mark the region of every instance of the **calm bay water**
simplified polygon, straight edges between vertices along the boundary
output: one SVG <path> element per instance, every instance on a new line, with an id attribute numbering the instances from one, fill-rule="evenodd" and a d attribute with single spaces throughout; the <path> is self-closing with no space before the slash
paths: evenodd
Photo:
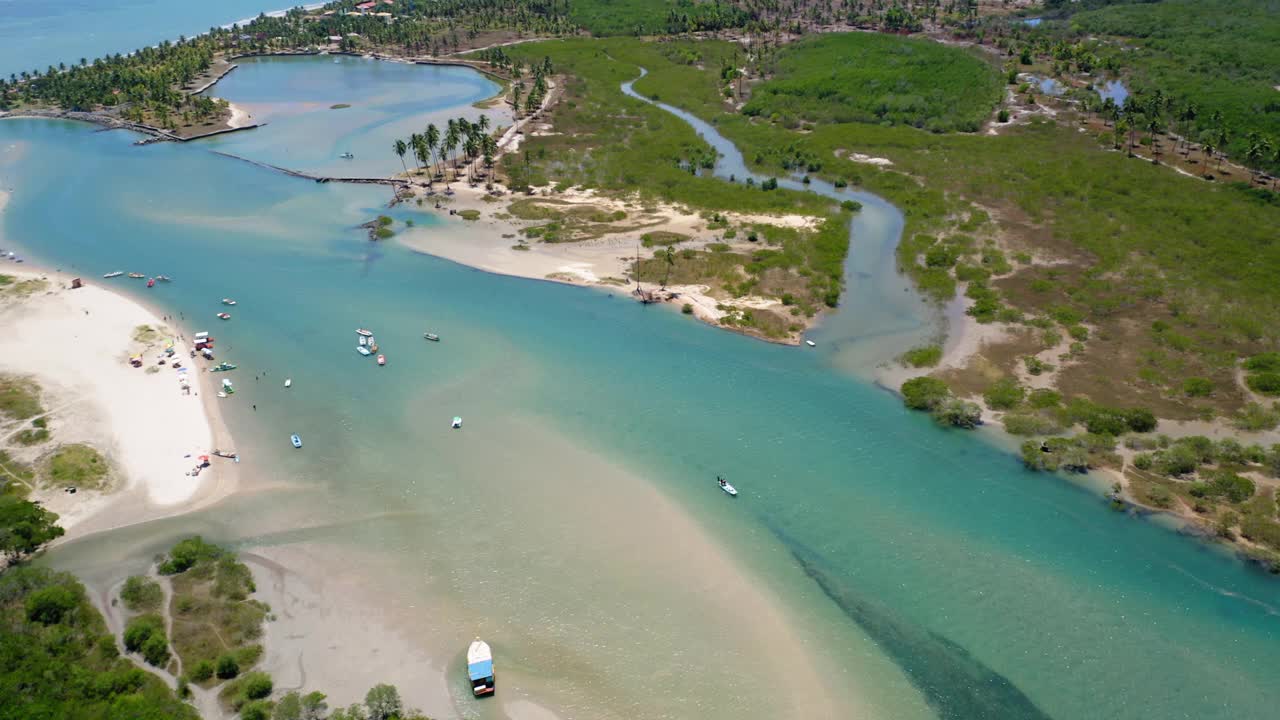
<path id="1" fill-rule="evenodd" d="M 217 327 L 224 358 L 240 364 L 237 396 L 224 407 L 249 471 L 271 476 L 263 488 L 203 512 L 60 547 L 49 561 L 101 579 L 128 571 L 177 536 L 197 530 L 247 549 L 317 542 L 341 557 L 377 559 L 340 567 L 385 600 L 387 620 L 444 658 L 477 632 L 496 644 L 520 693 L 568 717 L 821 717 L 788 692 L 789 675 L 763 644 L 756 616 L 735 609 L 735 586 L 703 582 L 702 563 L 664 540 L 642 491 L 652 486 L 689 513 L 780 606 L 833 689 L 834 717 L 852 717 L 855 694 L 870 717 L 1265 718 L 1280 701 L 1280 585 L 1225 555 L 1155 525 L 1109 512 L 1098 495 L 1052 477 L 1024 472 L 1013 457 L 905 411 L 894 397 L 842 371 L 852 357 L 873 357 L 882 338 L 914 333 L 925 321 L 915 307 L 871 301 L 903 280 L 868 267 L 850 299 L 817 335 L 845 348 L 834 355 L 766 345 L 601 293 L 485 274 L 388 244 L 370 245 L 353 227 L 380 211 L 386 189 L 316 185 L 213 155 L 205 145 L 131 147 L 131 137 L 61 121 L 0 121 L 0 186 L 16 186 L 2 230 L 35 258 L 94 277 L 115 269 L 172 275 L 176 282 L 150 290 L 117 283 L 195 324 L 218 311 L 217 298 L 236 297 L 235 320 Z M 267 71 L 277 81 L 364 70 L 316 58 Z M 381 370 L 355 354 L 351 328 L 373 326 L 390 360 Z M 893 216 L 868 212 L 856 243 L 892 244 Z M 271 151 L 271 133 L 290 130 L 283 119 L 235 139 L 246 156 Z M 334 112 L 326 105 L 293 110 L 301 127 L 320 134 Z M 716 473 L 730 475 L 744 495 L 731 503 L 711 483 Z M 358 129 L 342 127 L 322 136 L 323 158 Z M 500 717 L 501 706 L 460 703 L 461 714 Z M 477 83 L 471 96 L 442 99 L 461 108 L 489 92 Z M 455 413 L 467 418 L 463 433 L 446 429 Z M 286 444 L 292 431 L 305 437 L 304 452 Z M 439 346 L 421 341 L 425 329 L 445 337 Z M 450 689 L 465 694 L 450 664 Z M 417 224 L 450 227 L 419 213 Z"/>

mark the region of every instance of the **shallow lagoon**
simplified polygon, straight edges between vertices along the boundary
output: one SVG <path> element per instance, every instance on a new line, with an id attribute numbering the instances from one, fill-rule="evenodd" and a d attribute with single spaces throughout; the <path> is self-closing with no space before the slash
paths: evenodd
<path id="1" fill-rule="evenodd" d="M 240 300 L 235 320 L 217 329 L 243 389 L 225 409 L 253 481 L 249 492 L 204 512 L 67 545 L 50 554 L 50 563 L 76 569 L 100 586 L 138 566 L 172 539 L 196 530 L 254 552 L 321 548 L 336 572 L 365 590 L 361 600 L 423 652 L 456 697 L 455 714 L 500 718 L 509 706 L 466 702 L 455 656 L 476 633 L 493 642 L 508 678 L 502 702 L 521 697 L 571 717 L 920 717 L 1268 717 L 1280 696 L 1272 675 L 1280 654 L 1280 585 L 1234 560 L 1155 525 L 1107 511 L 1101 496 L 1073 484 L 1023 471 L 1013 457 L 902 409 L 896 398 L 831 366 L 838 360 L 822 353 L 767 345 L 589 290 L 488 275 L 387 244 L 372 246 L 353 227 L 380 210 L 386 190 L 301 182 L 214 155 L 198 144 L 132 147 L 130 137 L 64 122 L 0 121 L 0 175 L 22 179 L 3 218 L 5 234 L 36 258 L 92 276 L 117 269 L 170 274 L 176 282 L 152 291 L 122 286 L 199 326 L 225 295 Z M 788 648 L 799 646 L 832 686 L 822 699 L 796 698 Z M 353 351 L 355 326 L 373 326 L 391 361 L 380 370 Z M 828 325 L 856 312 L 870 322 L 890 308 L 850 303 Z M 730 502 L 711 484 L 716 473 L 729 475 L 744 495 Z M 787 628 L 763 621 L 771 607 L 781 608 Z M 464 432 L 446 428 L 455 413 L 467 418 Z M 288 447 L 290 432 L 304 435 L 305 451 Z M 443 335 L 439 346 L 420 339 L 428 328 Z M 249 380 L 261 368 L 272 380 Z"/>

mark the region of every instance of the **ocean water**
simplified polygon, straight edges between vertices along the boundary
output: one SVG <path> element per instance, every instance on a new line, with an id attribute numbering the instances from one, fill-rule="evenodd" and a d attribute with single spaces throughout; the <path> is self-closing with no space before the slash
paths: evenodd
<path id="1" fill-rule="evenodd" d="M 81 57 L 91 61 L 106 54 L 125 53 L 185 34 L 189 37 L 206 32 L 211 28 L 254 17 L 262 11 L 277 8 L 263 8 L 263 0 L 220 0 L 216 2 L 192 0 L 0 0 L 0 75 L 36 70 L 44 71 L 51 65 L 78 63 Z"/>
<path id="2" fill-rule="evenodd" d="M 1280 699 L 1280 585 L 1224 553 L 1153 523 L 1111 512 L 1097 493 L 1051 476 L 1027 473 L 1011 455 L 903 409 L 895 397 L 848 373 L 850 357 L 924 323 L 920 310 L 884 303 L 848 304 L 823 325 L 839 353 L 779 347 L 714 330 L 674 313 L 584 289 L 485 274 L 388 243 L 370 245 L 354 227 L 381 210 L 387 190 L 300 181 L 219 156 L 200 144 L 133 146 L 131 136 L 60 121 L 0 120 L 0 187 L 15 187 L 2 232 L 33 258 L 94 277 L 113 269 L 168 274 L 176 281 L 149 291 L 118 279 L 119 286 L 219 336 L 221 357 L 239 364 L 236 396 L 224 405 L 247 470 L 265 478 L 250 492 L 202 512 L 61 546 L 47 560 L 102 581 L 135 568 L 173 539 L 196 530 L 247 550 L 308 543 L 330 549 L 338 572 L 359 579 L 403 635 L 443 659 L 452 693 L 462 699 L 454 649 L 481 633 L 499 649 L 510 691 L 569 717 L 1269 718 Z M 769 595 L 829 686 L 828 705 L 811 706 L 791 688 L 794 657 L 772 652 L 756 591 Z M 680 541 L 703 532 L 747 574 L 749 585 L 735 584 L 708 555 L 683 553 Z M 353 351 L 355 326 L 373 327 L 390 361 L 381 370 Z M 855 245 L 892 246 L 893 216 L 869 212 Z M 855 273 L 871 300 L 902 281 L 865 266 Z M 502 717 L 502 706 L 458 700 L 459 716 Z M 730 476 L 743 495 L 730 502 L 712 484 L 716 473 Z M 212 326 L 224 296 L 239 300 L 232 322 Z M 664 501 L 694 519 L 692 531 L 658 510 Z M 338 85 L 350 67 L 318 60 Z M 450 230 L 427 214 L 413 214 L 417 224 Z M 448 431 L 451 416 L 465 416 L 464 431 Z M 305 438 L 302 452 L 287 445 L 293 431 Z M 440 344 L 422 342 L 427 329 L 445 338 Z"/>

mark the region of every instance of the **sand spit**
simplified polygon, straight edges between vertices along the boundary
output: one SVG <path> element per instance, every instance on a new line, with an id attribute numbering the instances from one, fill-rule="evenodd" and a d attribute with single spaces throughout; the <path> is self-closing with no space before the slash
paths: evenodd
<path id="1" fill-rule="evenodd" d="M 81 493 L 70 495 L 58 489 L 41 490 L 33 496 L 61 516 L 60 522 L 71 536 L 183 511 L 229 489 L 234 473 L 226 473 L 231 461 L 221 461 L 193 476 L 198 457 L 214 449 L 214 423 L 206 416 L 205 399 L 212 396 L 201 387 L 199 367 L 190 369 L 193 380 L 189 395 L 180 388 L 175 369 L 157 364 L 163 347 L 178 332 L 140 304 L 98 285 L 112 281 L 86 278 L 86 286 L 70 290 L 70 275 L 3 268 L 4 273 L 24 281 L 44 279 L 45 288 L 26 296 L 11 294 L 0 299 L 0 373 L 34 377 L 44 391 L 44 405 L 51 413 L 49 450 L 61 443 L 86 442 L 102 450 L 111 464 L 115 494 Z M 190 366 L 189 345 L 177 340 L 174 356 Z M 135 331 L 144 324 L 155 331 L 147 343 L 135 340 Z M 129 357 L 140 352 L 145 360 L 142 369 L 130 366 Z M 120 278 L 115 282 L 141 282 Z"/>

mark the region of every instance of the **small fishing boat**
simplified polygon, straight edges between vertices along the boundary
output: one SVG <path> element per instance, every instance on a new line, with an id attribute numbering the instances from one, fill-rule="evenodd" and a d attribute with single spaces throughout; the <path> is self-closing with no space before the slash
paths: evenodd
<path id="1" fill-rule="evenodd" d="M 133 272 L 128 273 L 128 277 L 132 279 L 141 279 L 145 277 L 144 274 Z"/>
<path id="2" fill-rule="evenodd" d="M 108 279 L 118 277 L 124 274 L 122 271 L 113 271 L 115 272 L 110 272 L 103 275 L 103 278 Z"/>
<path id="3" fill-rule="evenodd" d="M 717 476 L 717 479 L 720 489 L 730 496 L 735 497 L 739 494 L 735 487 L 729 483 L 723 477 Z"/>
<path id="4" fill-rule="evenodd" d="M 234 306 L 238 303 L 234 299 L 228 298 L 224 298 L 220 301 L 224 305 L 230 306 Z"/>
<path id="5" fill-rule="evenodd" d="M 372 336 L 372 331 L 362 328 L 358 328 L 356 331 L 357 334 L 366 337 Z"/>
<path id="6" fill-rule="evenodd" d="M 479 697 L 493 694 L 495 690 L 495 675 L 491 650 L 487 643 L 478 638 L 470 644 L 467 654 L 467 669 L 474 696 Z"/>
<path id="7" fill-rule="evenodd" d="M 298 448 L 302 448 L 302 442 L 300 436 L 296 434 L 292 434 L 290 438 L 293 447 Z"/>
<path id="8" fill-rule="evenodd" d="M 368 344 L 368 338 L 364 336 L 358 336 L 358 345 L 364 346 Z"/>
<path id="9" fill-rule="evenodd" d="M 234 388 L 232 382 L 228 379 L 223 379 L 221 385 L 222 389 L 228 394 L 234 394 Z"/>
<path id="10" fill-rule="evenodd" d="M 356 351 L 363 356 L 370 356 L 371 352 L 368 347 L 361 345 L 356 347 Z"/>
<path id="11" fill-rule="evenodd" d="M 159 275 L 161 276 L 156 276 L 155 280 L 163 282 L 171 282 L 172 280 L 171 278 L 165 275 Z"/>
<path id="12" fill-rule="evenodd" d="M 229 363 L 224 361 L 218 365 L 213 368 L 211 368 L 211 372 L 217 372 L 228 371 L 236 369 L 237 365 Z"/>
<path id="13" fill-rule="evenodd" d="M 149 279 L 148 280 L 146 286 L 149 288 L 154 287 L 156 280 L 153 278 Z"/>
<path id="14" fill-rule="evenodd" d="M 440 340 L 439 335 L 432 333 L 425 333 L 423 337 L 427 340 L 432 341 L 439 342 Z"/>
<path id="15" fill-rule="evenodd" d="M 292 382 L 291 378 L 287 378 L 284 382 L 284 386 L 285 388 L 289 388 L 292 386 Z"/>
<path id="16" fill-rule="evenodd" d="M 377 344 L 372 341 L 371 337 L 368 346 L 369 350 L 373 353 L 377 353 L 379 348 Z"/>
<path id="17" fill-rule="evenodd" d="M 344 152 L 339 156 L 343 159 L 351 160 L 355 157 L 352 153 L 348 152 Z"/>
<path id="18" fill-rule="evenodd" d="M 452 420 L 451 424 L 451 428 L 456 429 L 460 429 L 462 426 L 462 418 L 459 416 L 455 416 Z"/>
<path id="19" fill-rule="evenodd" d="M 806 340 L 805 343 L 810 347 L 816 347 L 816 343 L 814 341 L 810 340 Z"/>
<path id="20" fill-rule="evenodd" d="M 385 355 L 379 354 L 376 359 L 378 366 L 385 366 L 386 360 Z"/>
<path id="21" fill-rule="evenodd" d="M 232 316 L 228 313 L 224 312 L 220 312 L 215 316 L 222 320 L 229 320 Z"/>

